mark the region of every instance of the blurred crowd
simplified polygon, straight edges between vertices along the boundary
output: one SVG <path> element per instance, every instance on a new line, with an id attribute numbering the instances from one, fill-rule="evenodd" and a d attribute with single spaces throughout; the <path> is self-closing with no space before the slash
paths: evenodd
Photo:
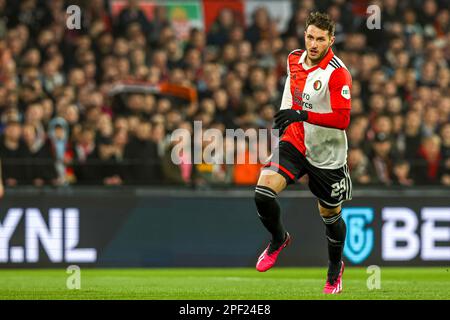
<path id="1" fill-rule="evenodd" d="M 78 1 L 82 11 L 82 26 L 79 31 L 66 28 L 66 3 L 62 0 L 32 0 L 0 1 L 0 154 L 4 185 L 131 185 L 179 184 L 212 185 L 248 185 L 256 182 L 261 165 L 243 164 L 229 165 L 191 164 L 180 153 L 180 165 L 172 162 L 170 134 L 179 127 L 192 131 L 194 120 L 202 121 L 203 129 L 214 128 L 224 131 L 228 128 L 271 128 L 273 115 L 279 107 L 286 74 L 286 57 L 292 50 L 304 47 L 303 34 L 308 13 L 317 10 L 328 13 L 336 23 L 336 42 L 332 50 L 344 61 L 353 76 L 351 124 L 347 130 L 349 148 L 348 161 L 354 185 L 450 185 L 450 70 L 450 4 L 448 0 L 318 1 L 292 1 L 292 17 L 284 31 L 265 7 L 258 8 L 245 26 L 231 9 L 222 10 L 208 32 L 191 28 L 188 40 L 180 40 L 170 21 L 165 6 L 156 6 L 153 19 L 147 19 L 136 0 L 130 0 L 120 14 L 112 17 L 109 0 Z M 147 92 L 132 92 L 110 95 L 115 84 L 132 80 L 152 87 L 165 82 L 197 89 L 198 101 L 186 101 L 166 95 Z M 369 29 L 367 25 L 366 6 L 376 3 L 381 9 L 381 29 Z M 247 147 L 246 156 L 255 151 Z"/>

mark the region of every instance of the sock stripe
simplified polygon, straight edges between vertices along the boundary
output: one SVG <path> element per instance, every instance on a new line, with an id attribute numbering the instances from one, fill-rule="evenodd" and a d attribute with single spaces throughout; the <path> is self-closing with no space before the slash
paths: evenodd
<path id="1" fill-rule="evenodd" d="M 337 245 L 338 244 L 342 244 L 342 241 L 335 240 L 327 236 L 327 238 L 329 241 L 330 242 Z"/>
<path id="2" fill-rule="evenodd" d="M 338 219 L 333 220 L 325 220 L 325 219 L 322 221 L 326 223 L 324 224 L 332 224 L 336 222 L 338 220 L 339 220 L 340 216 Z"/>
<path id="3" fill-rule="evenodd" d="M 271 189 L 267 187 L 261 186 L 256 186 L 255 191 L 261 191 L 261 192 L 269 194 L 273 196 L 274 197 L 278 196 L 277 195 L 276 192 Z"/>
<path id="4" fill-rule="evenodd" d="M 342 217 L 340 216 L 336 216 L 332 218 L 323 218 L 324 223 L 327 224 L 332 224 L 334 223 Z"/>
<path id="5" fill-rule="evenodd" d="M 329 221 L 337 220 L 337 219 L 341 217 L 341 213 L 338 213 L 338 214 L 328 217 L 323 217 L 324 220 L 328 222 Z"/>
<path id="6" fill-rule="evenodd" d="M 275 195 L 277 194 L 272 190 L 268 188 L 265 188 L 257 186 L 256 187 L 255 189 L 261 190 L 272 194 Z"/>
<path id="7" fill-rule="evenodd" d="M 263 195 L 273 198 L 276 198 L 276 196 L 271 193 L 264 190 L 256 189 L 255 188 L 255 192 L 256 192 Z"/>
<path id="8" fill-rule="evenodd" d="M 257 209 L 257 214 L 259 218 L 264 219 L 264 217 L 260 215 L 259 211 Z"/>
<path id="9" fill-rule="evenodd" d="M 257 185 L 256 188 L 259 189 L 265 190 L 269 192 L 275 194 L 273 195 L 277 195 L 277 194 L 274 190 L 270 188 L 265 186 L 261 186 Z"/>
<path id="10" fill-rule="evenodd" d="M 324 222 L 327 224 L 332 224 L 339 220 L 341 217 L 342 216 L 339 216 L 333 219 L 330 219 Z"/>
<path id="11" fill-rule="evenodd" d="M 340 213 L 336 215 L 328 218 L 322 217 L 323 220 L 325 224 L 332 224 L 339 220 L 340 219 L 342 215 L 342 211 L 340 212 L 338 212 Z"/>
<path id="12" fill-rule="evenodd" d="M 259 190 L 256 190 L 254 191 L 265 196 L 275 199 L 275 198 L 274 196 Z"/>

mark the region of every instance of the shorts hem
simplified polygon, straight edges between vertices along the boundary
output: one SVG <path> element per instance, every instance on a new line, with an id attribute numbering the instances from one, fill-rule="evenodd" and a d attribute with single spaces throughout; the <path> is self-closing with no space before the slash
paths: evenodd
<path id="1" fill-rule="evenodd" d="M 293 174 L 291 173 L 288 174 L 288 173 L 276 166 L 270 165 L 266 165 L 268 166 L 264 166 L 261 170 L 270 170 L 279 174 L 283 176 L 288 184 L 290 184 L 294 183 L 295 180 L 290 177 L 290 174 Z"/>
<path id="2" fill-rule="evenodd" d="M 319 200 L 320 201 L 324 203 L 329 206 L 334 207 L 340 206 L 344 201 L 345 201 L 347 200 L 342 200 L 337 203 L 333 204 L 326 201 L 322 199 L 318 198 Z"/>

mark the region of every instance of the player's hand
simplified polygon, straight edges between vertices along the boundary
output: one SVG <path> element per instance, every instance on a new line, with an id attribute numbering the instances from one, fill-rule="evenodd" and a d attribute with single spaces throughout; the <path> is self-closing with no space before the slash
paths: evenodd
<path id="1" fill-rule="evenodd" d="M 302 110 L 285 109 L 277 112 L 274 117 L 275 123 L 274 129 L 278 129 L 282 132 L 291 124 L 295 122 L 306 121 L 308 117 L 308 113 L 306 111 Z"/>

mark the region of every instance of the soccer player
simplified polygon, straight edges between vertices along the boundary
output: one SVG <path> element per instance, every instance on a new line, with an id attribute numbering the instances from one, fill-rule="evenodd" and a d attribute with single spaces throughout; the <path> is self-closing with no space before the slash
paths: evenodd
<path id="1" fill-rule="evenodd" d="M 291 237 L 283 225 L 281 218 L 277 195 L 290 184 L 307 174 L 309 178 L 309 188 L 318 199 L 318 208 L 326 229 L 329 263 L 324 293 L 333 294 L 342 292 L 342 276 L 344 269 L 342 255 L 346 234 L 346 225 L 341 216 L 341 203 L 352 198 L 352 186 L 347 164 L 347 140 L 345 130 L 349 126 L 351 103 L 350 99 L 351 75 L 343 63 L 333 52 L 331 48 L 335 39 L 334 35 L 335 25 L 328 15 L 316 12 L 308 17 L 304 34 L 306 50 L 295 50 L 289 54 L 287 61 L 287 77 L 282 98 L 281 108 L 274 117 L 274 129 L 278 129 L 281 134 L 280 141 L 269 161 L 262 169 L 255 191 L 255 202 L 260 220 L 272 236 L 270 243 L 258 259 L 256 267 L 259 272 L 265 272 L 274 265 L 280 252 L 290 243 Z"/>

